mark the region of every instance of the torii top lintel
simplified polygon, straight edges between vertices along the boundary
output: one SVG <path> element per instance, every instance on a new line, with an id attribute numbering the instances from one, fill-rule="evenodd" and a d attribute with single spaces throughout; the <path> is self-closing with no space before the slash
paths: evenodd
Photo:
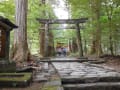
<path id="1" fill-rule="evenodd" d="M 47 24 L 72 24 L 83 23 L 87 22 L 85 21 L 89 19 L 88 18 L 84 18 L 76 19 L 42 19 L 38 18 L 36 19 L 40 22 L 39 23 L 45 24 L 49 23 Z"/>

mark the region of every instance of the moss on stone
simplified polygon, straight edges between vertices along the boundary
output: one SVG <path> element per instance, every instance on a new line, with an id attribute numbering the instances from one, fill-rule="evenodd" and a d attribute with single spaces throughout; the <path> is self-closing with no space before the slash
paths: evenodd
<path id="1" fill-rule="evenodd" d="M 43 90 L 57 90 L 58 86 L 47 86 L 42 89 Z"/>
<path id="2" fill-rule="evenodd" d="M 32 78 L 32 73 L 0 73 L 0 82 L 3 81 L 24 81 L 28 80 Z"/>

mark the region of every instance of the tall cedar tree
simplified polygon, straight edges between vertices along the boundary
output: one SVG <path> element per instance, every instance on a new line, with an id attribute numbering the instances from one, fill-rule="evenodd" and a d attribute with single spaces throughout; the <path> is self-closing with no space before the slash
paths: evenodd
<path id="1" fill-rule="evenodd" d="M 27 14 L 28 0 L 15 0 L 15 4 L 16 8 L 15 13 L 16 25 L 18 25 L 18 30 L 17 28 L 14 32 L 14 41 L 13 46 L 12 50 L 13 48 L 12 52 L 13 51 L 11 56 L 13 60 L 18 61 L 23 61 L 27 60 L 29 51 L 28 49 L 27 38 Z"/>

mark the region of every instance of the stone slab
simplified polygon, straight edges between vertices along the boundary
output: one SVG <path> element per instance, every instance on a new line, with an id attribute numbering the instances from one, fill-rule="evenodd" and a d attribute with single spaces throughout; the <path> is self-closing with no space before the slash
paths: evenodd
<path id="1" fill-rule="evenodd" d="M 120 90 L 120 82 L 113 82 L 109 83 L 103 82 L 105 83 L 101 82 L 103 83 L 94 83 L 80 84 L 73 84 L 63 85 L 64 90 Z"/>
<path id="2" fill-rule="evenodd" d="M 86 63 L 72 62 L 67 62 L 67 61 L 66 59 L 66 63 L 52 62 L 54 63 L 52 63 L 58 72 L 61 78 L 62 83 L 64 88 L 64 90 L 120 90 L 120 73 L 110 69 L 102 67 L 103 66 L 98 66 L 94 64 L 94 65 L 87 62 Z M 61 59 L 62 61 L 62 58 Z"/>

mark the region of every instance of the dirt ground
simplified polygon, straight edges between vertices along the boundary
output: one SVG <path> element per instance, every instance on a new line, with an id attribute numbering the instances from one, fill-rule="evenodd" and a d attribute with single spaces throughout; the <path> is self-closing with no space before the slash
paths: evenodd
<path id="1" fill-rule="evenodd" d="M 99 58 L 105 60 L 105 63 L 104 63 L 100 65 L 106 66 L 112 68 L 117 71 L 120 72 L 120 56 L 114 56 L 107 55 L 103 56 L 102 58 Z"/>

